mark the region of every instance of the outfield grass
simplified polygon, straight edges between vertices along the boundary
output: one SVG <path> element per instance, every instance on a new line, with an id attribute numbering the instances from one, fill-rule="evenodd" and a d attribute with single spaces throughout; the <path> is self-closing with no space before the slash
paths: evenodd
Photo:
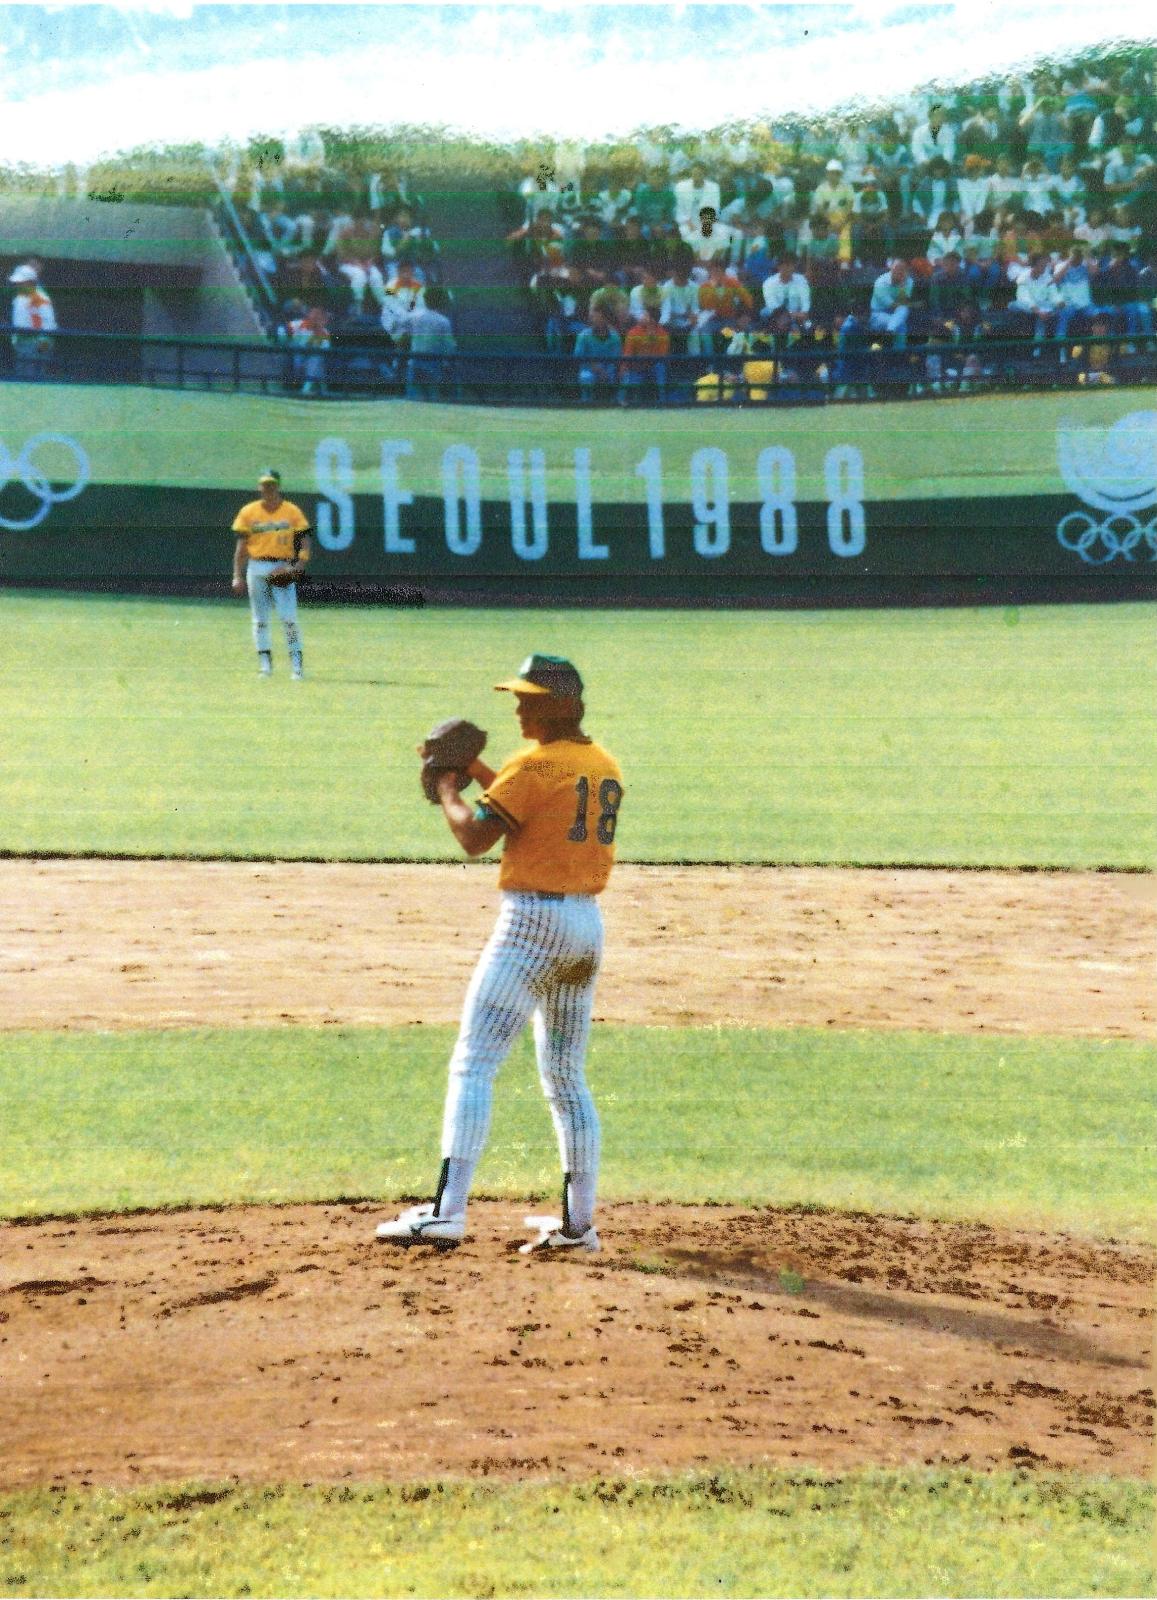
<path id="1" fill-rule="evenodd" d="M 0 769 L 0 851 L 424 859 L 452 853 L 442 821 L 419 801 L 413 746 L 431 724 L 453 712 L 488 726 L 495 757 L 517 745 L 511 704 L 490 688 L 533 648 L 573 656 L 588 680 L 589 728 L 622 758 L 628 791 L 619 838 L 623 859 L 1152 867 L 1157 857 L 1157 725 L 1151 688 L 1157 668 L 1157 632 L 1145 605 L 813 613 L 307 609 L 304 623 L 309 681 L 289 683 L 279 637 L 275 679 L 258 681 L 243 603 L 0 593 L 5 699 L 5 759 Z"/>
<path id="2" fill-rule="evenodd" d="M 1157 1051 L 1143 1043 L 927 1034 L 721 1028 L 606 1028 L 595 1030 L 589 1073 L 604 1122 L 604 1197 L 761 1205 L 815 1203 L 848 1209 L 1002 1221 L 1138 1239 L 1153 1237 L 1152 1180 L 1157 1104 Z M 426 1195 L 436 1175 L 445 1073 L 452 1028 L 299 1028 L 105 1034 L 34 1033 L 0 1035 L 0 1101 L 5 1107 L 7 1160 L 0 1175 L 0 1214 L 21 1216 L 192 1204 Z M 475 1192 L 499 1197 L 554 1193 L 559 1159 L 526 1038 L 498 1078 L 493 1132 Z"/>
<path id="3" fill-rule="evenodd" d="M 134 1492 L 36 1491 L 0 1498 L 0 1592 L 7 1595 L 328 1596 L 957 1596 L 1138 1596 L 1154 1594 L 1153 1487 L 1113 1479 L 954 1472 L 879 1472 L 834 1476 L 813 1472 L 729 1471 L 673 1480 L 599 1480 L 581 1485 L 448 1483 L 322 1488 L 191 1485 Z"/>

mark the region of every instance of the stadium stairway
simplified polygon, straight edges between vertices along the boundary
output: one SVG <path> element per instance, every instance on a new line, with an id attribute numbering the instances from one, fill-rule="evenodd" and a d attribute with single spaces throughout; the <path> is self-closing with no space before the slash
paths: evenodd
<path id="1" fill-rule="evenodd" d="M 541 349 L 537 325 L 528 305 L 521 280 L 504 242 L 511 225 L 504 221 L 499 195 L 491 180 L 480 177 L 473 183 L 450 190 L 425 187 L 425 221 L 440 245 L 444 280 L 452 295 L 454 323 L 460 349 L 465 353 L 516 352 Z"/>

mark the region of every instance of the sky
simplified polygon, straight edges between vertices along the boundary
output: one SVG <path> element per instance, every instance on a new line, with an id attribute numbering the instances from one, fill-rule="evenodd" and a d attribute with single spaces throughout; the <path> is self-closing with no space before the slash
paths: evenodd
<path id="1" fill-rule="evenodd" d="M 663 123 L 685 128 L 823 112 L 898 99 L 922 89 L 1031 68 L 1043 59 L 1155 37 L 1152 1 L 1115 0 L 1112 6 L 981 0 L 925 5 L 860 0 L 847 4 L 652 4 L 645 0 L 600 4 L 409 5 L 287 4 L 201 5 L 179 0 L 140 5 L 0 5 L 0 149 L 6 162 L 54 166 L 162 143 L 242 143 L 256 133 L 286 134 L 315 123 L 349 127 L 430 124 L 500 140 L 524 138 L 593 140 Z"/>

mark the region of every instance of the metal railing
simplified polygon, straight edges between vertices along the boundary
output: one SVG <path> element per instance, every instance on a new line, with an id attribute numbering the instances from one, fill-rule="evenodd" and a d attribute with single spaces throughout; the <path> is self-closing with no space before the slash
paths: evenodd
<path id="1" fill-rule="evenodd" d="M 273 284 L 264 269 L 226 183 L 211 163 L 207 163 L 218 194 L 217 202 L 211 209 L 214 219 L 256 312 L 267 332 L 272 335 L 276 327 L 278 300 Z"/>
<path id="2" fill-rule="evenodd" d="M 384 339 L 337 342 L 329 349 L 307 349 L 286 344 L 61 331 L 36 353 L 0 340 L 0 380 L 142 385 L 223 392 L 277 393 L 307 400 L 409 398 L 469 404 L 574 407 L 589 404 L 683 406 L 706 404 L 790 405 L 1002 391 L 1157 384 L 1157 339 L 1138 334 L 1070 335 L 1065 340 L 1024 338 L 910 343 L 907 347 L 797 346 L 744 356 L 713 355 L 590 359 L 564 354 L 465 353 L 454 355 L 411 355 Z"/>

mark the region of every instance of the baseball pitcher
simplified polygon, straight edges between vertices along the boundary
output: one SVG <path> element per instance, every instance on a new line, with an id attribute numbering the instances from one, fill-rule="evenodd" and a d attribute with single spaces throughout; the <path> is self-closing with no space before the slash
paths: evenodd
<path id="1" fill-rule="evenodd" d="M 499 881 L 501 904 L 496 926 L 472 976 L 450 1065 L 442 1134 L 442 1166 L 434 1200 L 377 1227 L 377 1238 L 405 1246 L 421 1240 L 450 1248 L 465 1236 L 468 1193 L 489 1132 L 493 1079 L 516 1039 L 532 1017 L 540 1078 L 556 1130 L 563 1170 L 562 1217 L 527 1217 L 537 1234 L 521 1251 L 599 1250 L 594 1217 L 600 1146 L 599 1120 L 584 1074 L 595 982 L 604 946 L 598 897 L 610 877 L 623 784 L 618 762 L 583 732 L 583 681 L 569 660 L 535 654 L 524 662 L 517 676 L 494 687 L 513 693 L 520 730 L 529 743 L 495 772 L 477 758 L 487 736 L 470 723 L 441 724 L 421 747 L 426 796 L 439 804 L 454 838 L 469 856 L 479 856 L 503 839 Z M 480 802 L 472 808 L 459 792 L 474 777 L 484 785 Z"/>
<path id="2" fill-rule="evenodd" d="M 284 625 L 293 680 L 303 679 L 302 645 L 297 616 L 297 577 L 303 573 L 311 554 L 310 523 L 298 506 L 282 497 L 280 473 L 270 469 L 262 473 L 258 481 L 261 499 L 247 503 L 236 516 L 231 530 L 237 535 L 231 588 L 236 595 L 248 591 L 260 675 L 267 678 L 272 672 L 270 613 L 275 608 Z"/>

